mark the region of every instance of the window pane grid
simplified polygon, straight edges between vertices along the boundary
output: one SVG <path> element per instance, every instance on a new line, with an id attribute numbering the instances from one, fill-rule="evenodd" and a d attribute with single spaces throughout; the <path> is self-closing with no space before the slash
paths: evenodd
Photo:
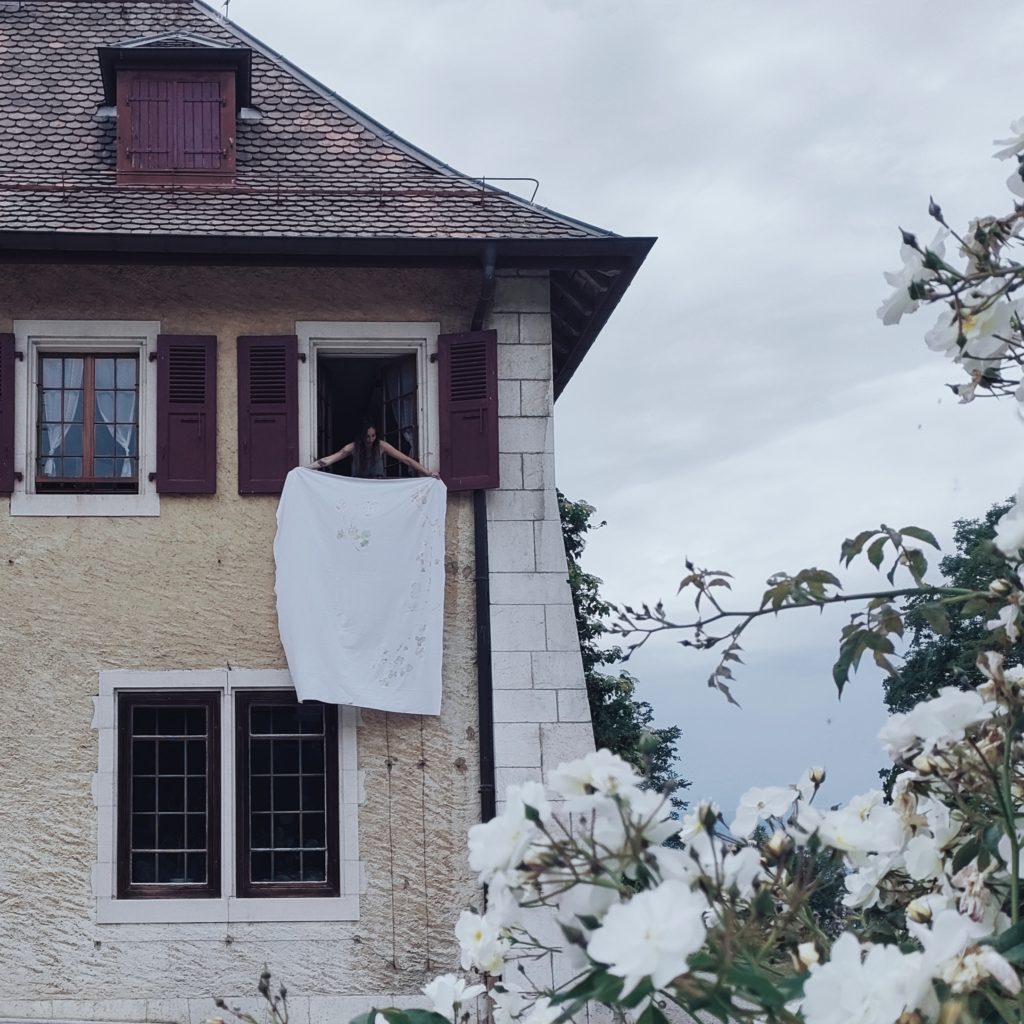
<path id="1" fill-rule="evenodd" d="M 131 882 L 150 884 L 207 884 L 207 840 L 206 789 L 207 777 L 206 708 L 145 708 L 137 707 L 133 709 L 131 807 L 132 811 Z"/>
<path id="2" fill-rule="evenodd" d="M 255 705 L 250 707 L 248 719 L 250 827 L 249 880 L 253 883 L 325 882 L 327 878 L 327 795 L 325 765 L 325 735 L 323 707 Z"/>

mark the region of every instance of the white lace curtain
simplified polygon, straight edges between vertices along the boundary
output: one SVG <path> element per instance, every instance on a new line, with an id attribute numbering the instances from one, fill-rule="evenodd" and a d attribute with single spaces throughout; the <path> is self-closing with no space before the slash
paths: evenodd
<path id="1" fill-rule="evenodd" d="M 103 422 L 114 441 L 123 454 L 120 474 L 122 478 L 134 476 L 134 469 L 131 457 L 136 428 L 134 423 L 135 417 L 136 396 L 134 392 L 122 391 L 118 392 L 108 391 L 96 391 L 96 410 L 99 417 Z M 125 423 L 115 423 L 115 394 L 130 399 L 130 405 L 122 418 L 132 421 Z"/>
<path id="2" fill-rule="evenodd" d="M 84 362 L 80 359 L 66 359 L 64 367 L 64 390 L 43 390 L 43 408 L 47 450 L 47 454 L 43 464 L 43 475 L 51 477 L 56 475 L 56 453 L 62 448 L 65 438 L 73 425 L 81 403 Z"/>

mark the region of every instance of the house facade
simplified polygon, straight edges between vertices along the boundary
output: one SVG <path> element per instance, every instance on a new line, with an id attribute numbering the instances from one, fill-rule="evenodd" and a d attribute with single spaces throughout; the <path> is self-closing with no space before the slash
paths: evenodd
<path id="1" fill-rule="evenodd" d="M 464 859 L 466 829 L 492 813 L 503 788 L 593 746 L 555 496 L 552 405 L 637 270 L 652 242 L 598 230 L 461 175 L 400 139 L 197 0 L 21 0 L 0 4 L 0 698 L 0 950 L 0 1020 L 204 1021 L 216 995 L 250 1007 L 264 965 L 288 985 L 295 1024 L 346 1020 L 373 1005 L 409 1003 L 427 979 L 455 964 L 452 924 L 481 895 Z M 350 441 L 369 418 L 394 445 L 442 475 L 447 485 L 442 712 L 437 718 L 296 702 L 277 632 L 273 551 L 276 501 L 286 472 Z"/>

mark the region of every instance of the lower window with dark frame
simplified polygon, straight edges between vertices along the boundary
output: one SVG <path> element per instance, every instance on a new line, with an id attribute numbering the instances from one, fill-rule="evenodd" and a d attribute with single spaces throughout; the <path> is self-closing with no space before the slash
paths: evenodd
<path id="1" fill-rule="evenodd" d="M 237 819 L 236 834 L 236 887 L 239 898 L 337 896 L 340 892 L 338 761 L 337 708 L 328 705 L 298 702 L 290 691 L 242 691 L 235 694 L 235 723 Z"/>
<path id="2" fill-rule="evenodd" d="M 215 898 L 221 895 L 219 742 L 220 693 L 153 693 L 121 692 L 118 704 L 118 749 L 117 898 Z"/>

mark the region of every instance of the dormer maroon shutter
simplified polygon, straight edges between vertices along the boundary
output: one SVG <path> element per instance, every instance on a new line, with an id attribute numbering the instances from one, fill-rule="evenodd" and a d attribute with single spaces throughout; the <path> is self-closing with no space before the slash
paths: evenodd
<path id="1" fill-rule="evenodd" d="M 440 444 L 440 473 L 450 491 L 495 488 L 499 486 L 497 371 L 497 338 L 494 330 L 443 335 L 438 338 Z"/>
<path id="2" fill-rule="evenodd" d="M 286 474 L 298 464 L 298 384 L 297 377 L 298 351 L 297 336 L 238 337 L 239 494 L 277 494 L 281 492 Z"/>
<path id="3" fill-rule="evenodd" d="M 230 136 L 234 116 L 233 101 L 224 94 L 231 75 L 222 75 L 177 83 L 182 111 L 182 160 L 179 166 L 186 170 L 220 171 L 227 166 L 229 149 L 225 135 Z"/>
<path id="4" fill-rule="evenodd" d="M 135 72 L 123 72 L 123 81 L 126 119 L 122 121 L 119 110 L 119 148 L 121 149 L 119 167 L 139 171 L 164 170 L 174 166 L 174 83 L 164 78 L 158 78 Z"/>
<path id="5" fill-rule="evenodd" d="M 216 493 L 216 337 L 209 336 L 159 335 L 157 349 L 158 394 L 157 403 L 157 445 L 156 490 L 162 494 Z"/>
<path id="6" fill-rule="evenodd" d="M 15 341 L 14 334 L 0 334 L 0 493 L 11 493 L 14 488 L 14 443 L 15 427 L 14 404 L 14 385 Z"/>

